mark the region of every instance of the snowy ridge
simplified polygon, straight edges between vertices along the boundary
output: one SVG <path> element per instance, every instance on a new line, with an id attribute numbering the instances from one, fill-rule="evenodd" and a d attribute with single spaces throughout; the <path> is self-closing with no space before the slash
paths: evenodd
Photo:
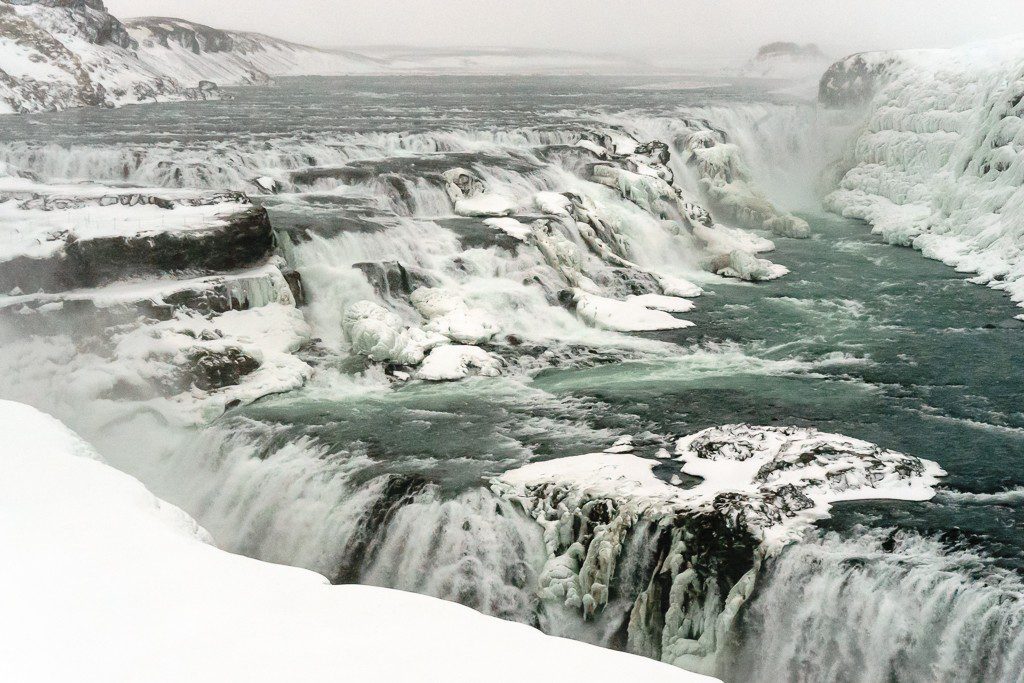
<path id="1" fill-rule="evenodd" d="M 0 527 L 9 559 L 0 570 L 0 590 L 7 620 L 21 627 L 0 641 L 0 679 L 21 681 L 202 680 L 333 680 L 388 681 L 416 679 L 427 681 L 522 681 L 524 661 L 562 680 L 576 676 L 667 681 L 711 681 L 646 659 L 544 635 L 532 628 L 484 616 L 468 608 L 432 598 L 367 586 L 331 586 L 320 574 L 231 555 L 209 545 L 209 535 L 185 513 L 153 496 L 136 480 L 105 465 L 91 447 L 55 419 L 25 405 L 1 401 L 0 430 L 6 436 L 0 451 Z"/>
<path id="2" fill-rule="evenodd" d="M 846 100 L 855 104 L 862 94 L 870 97 L 865 124 L 842 162 L 848 170 L 836 190 L 826 198 L 826 206 L 839 214 L 868 221 L 876 232 L 893 244 L 913 247 L 964 272 L 977 273 L 976 281 L 1008 292 L 1016 302 L 1024 302 L 1024 113 L 1024 40 L 1017 38 L 947 50 L 897 52 L 863 58 L 856 68 L 863 86 L 869 64 L 885 67 L 880 80 L 859 94 L 848 88 Z M 825 104 L 843 100 L 843 90 L 830 88 L 823 80 L 822 99 Z"/>
<path id="3" fill-rule="evenodd" d="M 202 81 L 211 81 L 221 85 L 241 85 L 266 83 L 274 76 L 317 75 L 336 75 L 380 71 L 385 68 L 381 62 L 352 52 L 323 50 L 293 43 L 261 34 L 227 31 L 180 19 L 157 17 L 128 19 L 125 23 L 129 34 L 138 43 L 138 59 L 148 68 L 163 73 L 183 84 L 197 84 Z"/>
<path id="4" fill-rule="evenodd" d="M 82 106 L 115 106 L 136 102 L 175 99 L 206 99 L 215 95 L 209 85 L 178 83 L 158 70 L 149 69 L 139 61 L 135 53 L 136 44 L 119 21 L 107 13 L 102 3 L 95 0 L 70 3 L 48 1 L 4 0 L 0 5 L 0 113 L 47 111 Z"/>

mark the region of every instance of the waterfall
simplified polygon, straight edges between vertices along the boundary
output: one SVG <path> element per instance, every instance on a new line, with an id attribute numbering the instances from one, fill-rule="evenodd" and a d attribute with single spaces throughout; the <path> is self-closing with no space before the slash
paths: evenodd
<path id="1" fill-rule="evenodd" d="M 296 437 L 279 427 L 241 418 L 221 427 L 211 427 L 183 443 L 160 463 L 119 462 L 125 469 L 143 471 L 152 488 L 193 512 L 222 548 L 264 560 L 309 568 L 341 583 L 363 583 L 418 592 L 459 602 L 488 614 L 529 624 L 536 622 L 536 574 L 545 557 L 539 528 L 510 503 L 494 497 L 485 489 L 472 487 L 454 496 L 444 494 L 437 485 L 416 474 L 384 473 L 365 447 L 355 444 L 351 450 L 335 450 L 313 437 Z"/>
<path id="2" fill-rule="evenodd" d="M 857 681 L 863 683 L 886 683 L 890 681 L 952 681 L 1020 682 L 1024 673 L 1024 586 L 1018 574 L 1000 569 L 967 547 L 948 548 L 938 540 L 911 533 L 861 530 L 855 539 L 830 533 L 791 546 L 767 564 L 735 635 L 732 652 L 719 660 L 727 665 L 723 675 L 731 681 Z"/>

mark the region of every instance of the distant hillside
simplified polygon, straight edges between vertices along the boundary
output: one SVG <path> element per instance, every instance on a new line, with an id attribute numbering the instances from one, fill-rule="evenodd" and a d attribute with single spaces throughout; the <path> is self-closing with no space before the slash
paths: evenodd
<path id="1" fill-rule="evenodd" d="M 435 50 L 408 48 L 377 48 L 367 53 L 311 47 L 260 34 L 223 30 L 176 18 L 148 17 L 122 21 L 108 13 L 102 0 L 0 0 L 0 114 L 51 111 L 83 106 L 118 106 L 131 103 L 219 97 L 218 86 L 264 84 L 277 76 L 444 72 L 450 73 L 620 73 L 645 69 L 644 65 L 624 58 L 549 50 L 508 49 Z"/>
<path id="2" fill-rule="evenodd" d="M 351 52 L 326 50 L 297 44 L 261 34 L 227 31 L 180 19 L 157 17 L 144 17 L 125 21 L 128 31 L 138 45 L 137 53 L 140 61 L 149 68 L 163 71 L 184 83 L 196 83 L 204 79 L 223 85 L 254 84 L 265 83 L 275 76 L 300 75 L 332 75 L 383 71 L 388 67 L 380 61 Z"/>
<path id="3" fill-rule="evenodd" d="M 773 42 L 760 47 L 756 55 L 745 64 L 741 71 L 742 76 L 754 78 L 768 78 L 794 80 L 820 76 L 832 61 L 816 44 L 810 43 L 802 45 L 790 42 Z"/>

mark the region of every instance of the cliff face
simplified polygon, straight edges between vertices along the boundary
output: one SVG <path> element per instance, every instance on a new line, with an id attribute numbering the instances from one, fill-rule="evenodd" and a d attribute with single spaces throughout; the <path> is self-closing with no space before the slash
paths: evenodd
<path id="1" fill-rule="evenodd" d="M 820 101 L 827 106 L 857 108 L 861 129 L 842 163 L 847 170 L 838 187 L 826 200 L 826 206 L 837 213 L 865 220 L 890 243 L 913 247 L 964 272 L 977 272 L 976 281 L 1007 292 L 1018 302 L 1024 302 L 1024 238 L 1020 227 L 1024 218 L 1024 124 L 1024 41 L 1009 39 L 954 49 L 887 52 L 855 55 L 833 65 L 821 82 Z"/>
<path id="2" fill-rule="evenodd" d="M 866 105 L 900 68 L 901 58 L 898 52 L 874 52 L 851 55 L 832 64 L 821 77 L 818 95 L 819 102 L 827 107 L 834 108 L 860 107 Z"/>

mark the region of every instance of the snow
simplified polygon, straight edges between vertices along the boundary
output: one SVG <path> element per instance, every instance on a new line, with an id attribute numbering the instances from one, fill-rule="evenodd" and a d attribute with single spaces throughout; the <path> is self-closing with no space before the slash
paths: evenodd
<path id="1" fill-rule="evenodd" d="M 683 313 L 691 311 L 695 308 L 695 304 L 687 299 L 674 296 L 669 296 L 653 294 L 646 294 L 642 295 L 632 295 L 627 297 L 626 301 L 632 303 L 638 304 L 650 309 L 672 313 Z"/>
<path id="2" fill-rule="evenodd" d="M 769 547 L 777 547 L 794 540 L 814 521 L 827 517 L 832 504 L 842 501 L 880 499 L 923 501 L 933 497 L 940 477 L 946 473 L 935 463 L 883 449 L 864 441 L 807 428 L 728 425 L 704 430 L 677 440 L 675 461 L 681 473 L 701 477 L 702 481 L 693 488 L 683 488 L 654 473 L 654 467 L 664 470 L 666 462 L 612 450 L 532 463 L 501 475 L 496 481 L 527 495 L 526 488 L 542 484 L 564 485 L 595 499 L 611 499 L 621 503 L 681 512 L 717 510 L 723 514 L 734 514 Z"/>
<path id="3" fill-rule="evenodd" d="M 597 680 L 712 681 L 653 661 L 545 635 L 532 628 L 487 617 L 462 606 L 419 595 L 366 586 L 330 586 L 324 577 L 306 570 L 270 564 L 224 552 L 210 545 L 208 535 L 188 515 L 152 495 L 138 481 L 103 464 L 91 447 L 56 420 L 26 405 L 1 401 L 0 430 L 6 437 L 0 448 L 0 534 L 4 539 L 5 560 L 0 567 L 0 595 L 6 623 L 18 625 L 0 640 L 0 678 L 15 681 L 215 681 L 348 680 L 371 681 L 521 681 L 537 669 L 556 680 L 582 677 Z"/>
<path id="4" fill-rule="evenodd" d="M 687 328 L 693 326 L 692 322 L 680 319 L 660 310 L 653 310 L 635 299 L 620 301 L 585 292 L 578 289 L 574 291 L 577 315 L 587 322 L 601 328 L 623 332 L 651 331 Z"/>
<path id="5" fill-rule="evenodd" d="M 485 343 L 501 331 L 497 322 L 485 312 L 479 309 L 470 309 L 463 300 L 453 293 L 437 288 L 422 287 L 415 290 L 410 297 L 414 306 L 427 321 L 426 331 L 440 334 L 458 343 L 475 345 Z"/>
<path id="6" fill-rule="evenodd" d="M 15 199 L 0 203 L 0 258 L 6 260 L 18 256 L 44 258 L 59 252 L 71 237 L 81 240 L 115 237 L 133 237 L 165 232 L 200 231 L 227 225 L 233 217 L 251 209 L 251 205 L 234 203 L 217 203 L 197 206 L 177 205 L 170 209 L 151 204 L 128 206 L 117 204 L 106 206 L 90 205 L 53 211 L 38 209 L 21 209 Z"/>
<path id="7" fill-rule="evenodd" d="M 494 217 L 511 215 L 515 210 L 515 203 L 507 197 L 496 193 L 484 193 L 474 196 L 460 199 L 455 202 L 455 213 L 462 216 L 477 217 Z"/>
<path id="8" fill-rule="evenodd" d="M 849 169 L 825 205 L 839 214 L 868 221 L 876 232 L 891 243 L 913 247 L 964 272 L 978 273 L 977 280 L 1009 293 L 1017 303 L 1024 303 L 1024 198 L 1024 162 L 1020 153 L 1024 140 L 1020 95 L 1024 92 L 1024 39 L 1012 38 L 946 50 L 906 51 L 863 55 L 863 63 L 885 65 L 885 71 L 875 76 L 875 94 L 866 106 L 862 128 L 839 165 Z M 835 91 L 845 87 L 837 69 Z M 831 91 L 823 93 L 823 98 L 837 99 Z"/>
<path id="9" fill-rule="evenodd" d="M 427 355 L 415 376 L 420 379 L 431 381 L 453 381 L 465 378 L 475 371 L 479 375 L 492 377 L 500 375 L 500 364 L 498 359 L 477 346 L 463 345 L 444 345 L 436 347 Z"/>
<path id="10" fill-rule="evenodd" d="M 502 231 L 520 241 L 525 241 L 528 236 L 532 234 L 531 228 L 514 218 L 508 217 L 485 218 L 484 223 L 494 228 Z"/>
<path id="11" fill-rule="evenodd" d="M 679 277 L 668 276 L 655 274 L 666 295 L 674 297 L 692 298 L 697 297 L 703 294 L 703 289 L 697 285 Z"/>

